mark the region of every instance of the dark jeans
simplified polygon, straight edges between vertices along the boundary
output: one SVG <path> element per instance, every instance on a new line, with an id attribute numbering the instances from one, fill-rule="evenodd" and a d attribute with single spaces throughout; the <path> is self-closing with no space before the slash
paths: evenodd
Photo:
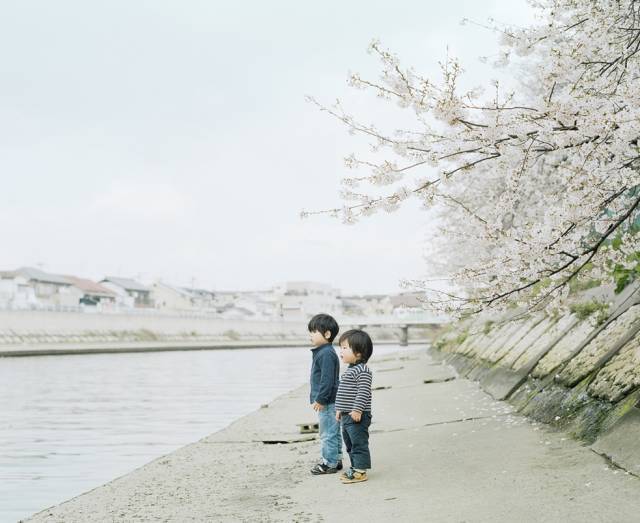
<path id="1" fill-rule="evenodd" d="M 371 423 L 371 412 L 363 412 L 361 418 L 360 422 L 356 423 L 348 413 L 343 412 L 341 416 L 341 423 L 343 439 L 345 443 L 347 452 L 349 455 L 351 463 L 351 467 L 358 469 L 371 469 L 371 461 L 369 447 L 369 427 Z"/>

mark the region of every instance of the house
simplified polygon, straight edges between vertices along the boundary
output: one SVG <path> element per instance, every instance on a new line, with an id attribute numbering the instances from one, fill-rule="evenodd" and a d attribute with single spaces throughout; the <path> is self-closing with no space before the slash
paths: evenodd
<path id="1" fill-rule="evenodd" d="M 307 319 L 318 313 L 337 314 L 341 312 L 341 303 L 338 297 L 339 291 L 326 284 L 304 281 L 292 281 L 276 286 L 273 291 L 275 299 L 276 316 L 282 319 L 297 321 Z"/>
<path id="2" fill-rule="evenodd" d="M 214 312 L 218 306 L 216 302 L 216 295 L 211 291 L 187 287 L 175 286 L 158 281 L 151 285 L 151 298 L 156 309 L 180 310 L 189 310 Z"/>
<path id="3" fill-rule="evenodd" d="M 390 297 L 390 300 L 393 307 L 393 316 L 406 320 L 419 321 L 426 321 L 434 316 L 434 315 L 427 310 L 425 306 L 425 297 L 423 293 L 417 292 L 405 292 Z"/>
<path id="4" fill-rule="evenodd" d="M 78 302 L 81 304 L 91 306 L 100 306 L 101 309 L 106 309 L 113 308 L 116 303 L 116 293 L 104 286 L 98 283 L 88 279 L 80 278 L 69 275 L 63 277 L 74 286 L 81 291 L 83 295 Z"/>
<path id="5" fill-rule="evenodd" d="M 269 320 L 276 317 L 276 298 L 272 291 L 243 291 L 237 292 L 233 305 L 240 308 L 246 309 L 252 312 L 255 319 Z"/>
<path id="6" fill-rule="evenodd" d="M 34 288 L 30 286 L 27 278 L 14 271 L 0 271 L 0 308 L 11 309 L 24 309 L 36 307 L 37 301 Z"/>
<path id="7" fill-rule="evenodd" d="M 151 289 L 151 295 L 155 308 L 171 310 L 188 310 L 196 308 L 194 301 L 194 295 L 189 291 L 183 288 L 177 287 L 159 281 L 152 284 Z"/>
<path id="8" fill-rule="evenodd" d="M 148 308 L 153 306 L 150 288 L 132 279 L 126 278 L 108 276 L 99 282 L 100 284 L 116 294 L 116 300 L 118 304 L 128 307 L 143 308 Z"/>
<path id="9" fill-rule="evenodd" d="M 33 287 L 38 306 L 60 306 L 64 307 L 79 306 L 83 293 L 81 290 L 77 288 L 62 275 L 48 273 L 36 268 L 27 267 L 23 267 L 15 271 L 21 276 L 27 280 L 29 286 Z"/>
<path id="10" fill-rule="evenodd" d="M 215 300 L 216 296 L 214 292 L 203 289 L 190 288 L 186 287 L 180 288 L 191 296 L 192 303 L 194 307 L 200 310 L 210 310 L 215 309 Z"/>
<path id="11" fill-rule="evenodd" d="M 276 318 L 281 319 L 276 314 L 275 296 L 272 290 L 261 291 L 216 291 L 212 301 L 212 305 L 220 313 L 226 310 L 230 307 L 234 307 L 251 312 L 251 318 L 255 320 L 268 320 Z"/>
<path id="12" fill-rule="evenodd" d="M 391 315 L 394 308 L 391 298 L 387 295 L 375 294 L 369 295 L 359 295 L 341 296 L 340 299 L 343 311 L 346 315 L 366 317 Z"/>
<path id="13" fill-rule="evenodd" d="M 446 314 L 432 310 L 427 306 L 425 294 L 420 292 L 404 292 L 390 297 L 392 303 L 394 307 L 393 314 L 396 318 L 411 322 L 420 322 L 438 324 L 443 324 L 451 321 L 451 318 Z"/>

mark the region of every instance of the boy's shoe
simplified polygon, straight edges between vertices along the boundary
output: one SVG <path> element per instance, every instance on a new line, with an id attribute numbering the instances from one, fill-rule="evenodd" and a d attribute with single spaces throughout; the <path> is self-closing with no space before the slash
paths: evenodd
<path id="1" fill-rule="evenodd" d="M 340 480 L 348 479 L 348 473 L 352 472 L 353 470 L 351 467 L 348 469 L 339 476 Z"/>
<path id="2" fill-rule="evenodd" d="M 314 475 L 329 474 L 335 473 L 338 471 L 337 467 L 330 467 L 327 465 L 323 463 L 318 463 L 312 468 L 310 472 Z"/>
<path id="3" fill-rule="evenodd" d="M 360 472 L 351 468 L 344 473 L 340 475 L 340 479 L 342 483 L 347 484 L 360 482 L 367 481 L 368 479 L 366 472 Z"/>
<path id="4" fill-rule="evenodd" d="M 343 465 L 342 460 L 338 460 L 336 468 L 338 471 L 343 469 Z"/>

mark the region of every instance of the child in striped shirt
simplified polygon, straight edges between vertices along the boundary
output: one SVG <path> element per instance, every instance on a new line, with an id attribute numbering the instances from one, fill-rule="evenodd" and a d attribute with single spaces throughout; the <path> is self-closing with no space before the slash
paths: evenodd
<path id="1" fill-rule="evenodd" d="M 372 373 L 366 364 L 372 354 L 373 348 L 371 339 L 367 333 L 361 330 L 349 330 L 339 338 L 340 356 L 344 363 L 349 365 L 341 377 L 335 401 L 336 419 L 341 421 L 342 434 L 351 463 L 351 468 L 340 476 L 340 480 L 346 484 L 367 481 L 367 469 L 371 469 L 371 462 L 369 446 L 369 427 L 371 423 L 371 401 Z"/>

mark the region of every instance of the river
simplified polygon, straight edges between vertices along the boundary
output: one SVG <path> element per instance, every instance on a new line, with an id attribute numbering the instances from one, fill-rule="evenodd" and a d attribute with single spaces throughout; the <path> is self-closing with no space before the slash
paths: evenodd
<path id="1" fill-rule="evenodd" d="M 87 491 L 126 473 L 156 458 L 223 428 L 236 419 L 251 412 L 280 395 L 309 381 L 310 352 L 307 347 L 295 348 L 275 348 L 29 357 L 0 359 L 0 523 L 13 523 L 36 512 Z M 376 355 L 398 350 L 398 346 L 376 347 Z"/>

